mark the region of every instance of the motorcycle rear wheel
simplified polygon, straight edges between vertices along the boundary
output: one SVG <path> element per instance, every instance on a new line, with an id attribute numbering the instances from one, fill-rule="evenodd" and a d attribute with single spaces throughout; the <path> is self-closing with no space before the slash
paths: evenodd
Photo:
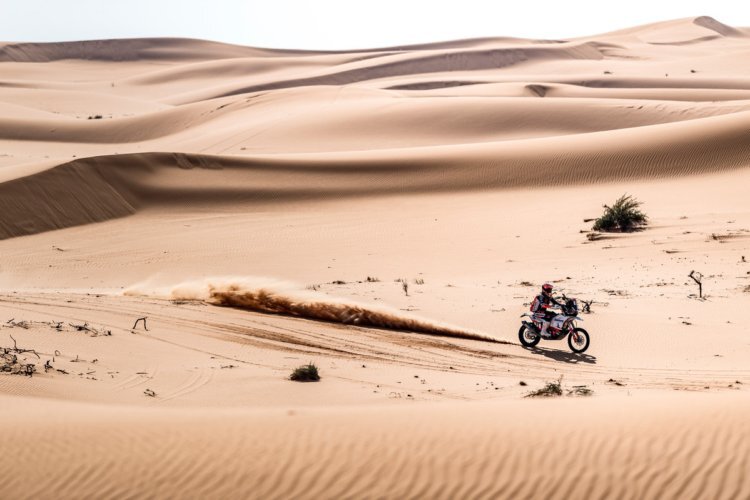
<path id="1" fill-rule="evenodd" d="M 537 345 L 541 340 L 541 336 L 537 333 L 529 329 L 526 325 L 522 325 L 519 331 L 519 340 L 524 347 L 533 347 Z"/>
<path id="2" fill-rule="evenodd" d="M 568 343 L 571 350 L 575 353 L 581 353 L 585 352 L 588 348 L 590 344 L 590 338 L 588 333 L 585 329 L 579 328 L 575 328 L 573 332 L 568 335 Z"/>

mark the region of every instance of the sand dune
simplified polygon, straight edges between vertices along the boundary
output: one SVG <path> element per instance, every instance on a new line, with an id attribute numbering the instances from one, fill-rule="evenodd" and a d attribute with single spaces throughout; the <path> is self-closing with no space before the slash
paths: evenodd
<path id="1" fill-rule="evenodd" d="M 462 71 L 470 71 L 505 68 L 527 61 L 542 61 L 552 59 L 598 59 L 602 57 L 595 44 L 586 43 L 570 47 L 540 47 L 488 49 L 478 51 L 466 50 L 444 51 L 438 54 L 400 54 L 379 59 L 373 64 L 371 60 L 360 68 L 344 69 L 336 72 L 313 77 L 273 82 L 235 90 L 217 97 L 295 87 L 323 85 L 345 85 L 370 80 L 406 75 Z"/>
<path id="2" fill-rule="evenodd" d="M 234 494 L 250 498 L 306 498 L 352 496 L 454 498 L 458 497 L 555 498 L 617 496 L 742 498 L 750 494 L 746 473 L 750 430 L 746 419 L 747 401 L 738 405 L 719 397 L 710 405 L 684 414 L 668 404 L 680 406 L 686 399 L 672 397 L 664 401 L 638 399 L 623 412 L 596 401 L 537 402 L 530 405 L 464 404 L 463 408 L 450 410 L 413 405 L 409 409 L 273 411 L 207 412 L 165 412 L 157 416 L 141 411 L 70 405 L 55 409 L 59 416 L 52 422 L 39 415 L 20 425 L 3 412 L 0 422 L 14 425 L 15 432 L 5 439 L 4 466 L 24 471 L 11 475 L 5 485 L 9 494 L 36 495 L 53 491 L 60 497 L 168 495 L 220 498 Z M 76 452 L 76 465 L 62 468 L 55 461 L 60 445 Z M 539 426 L 538 419 L 553 413 L 554 423 Z M 49 406 L 29 401 L 40 415 Z M 606 403 L 625 404 L 619 398 Z"/>
<path id="3" fill-rule="evenodd" d="M 700 16 L 693 18 L 687 18 L 655 23 L 611 32 L 606 34 L 609 37 L 623 35 L 631 35 L 644 40 L 654 39 L 660 37 L 675 39 L 681 37 L 704 40 L 708 37 L 739 37 L 746 36 L 745 32 L 722 23 L 709 16 Z"/>
<path id="4" fill-rule="evenodd" d="M 750 56 L 750 30 L 697 16 L 570 40 L 487 38 L 346 51 L 275 50 L 184 39 L 149 39 L 0 44 L 0 353 L 10 372 L 0 372 L 0 422 L 6 430 L 1 458 L 6 495 L 62 497 L 452 498 L 747 497 L 749 347 L 742 312 L 750 292 L 748 184 L 750 177 L 750 79 L 742 62 Z M 591 333 L 592 345 L 584 354 L 570 353 L 564 340 L 524 349 L 518 343 L 519 318 L 544 280 L 593 306 L 580 323 Z M 592 218 L 624 192 L 640 198 L 651 221 L 644 231 L 587 238 Z M 287 379 L 292 370 L 311 361 L 321 369 L 322 382 L 301 385 Z M 541 402 L 524 396 L 551 381 L 561 381 L 565 395 Z M 704 274 L 700 298 L 690 271 Z"/>
<path id="5" fill-rule="evenodd" d="M 145 206 L 247 203 L 252 204 L 298 200 L 383 195 L 574 184 L 701 173 L 746 167 L 750 161 L 748 112 L 676 123 L 625 129 L 611 132 L 494 143 L 340 153 L 255 157 L 222 157 L 159 153 L 107 156 L 78 160 L 0 185 L 0 207 L 5 214 L 0 235 L 5 238 L 126 216 Z"/>
<path id="6" fill-rule="evenodd" d="M 170 38 L 153 38 L 149 39 L 120 39 L 51 43 L 8 43 L 0 44 L 0 61 L 5 62 L 37 63 L 73 59 L 113 62 L 144 60 L 189 61 L 288 53 L 294 53 L 290 51 L 258 49 L 201 40 Z"/>

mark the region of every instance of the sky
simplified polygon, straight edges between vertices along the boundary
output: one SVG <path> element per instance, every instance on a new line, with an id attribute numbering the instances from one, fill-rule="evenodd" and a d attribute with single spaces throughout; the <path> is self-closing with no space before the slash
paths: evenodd
<path id="1" fill-rule="evenodd" d="M 742 0 L 699 1 L 695 0 L 554 0 L 467 0 L 451 1 L 429 0 L 31 0 L 0 0 L 0 40 L 41 42 L 115 38 L 152 37 L 181 37 L 198 38 L 259 47 L 341 50 L 480 37 L 509 36 L 527 38 L 555 39 L 589 35 L 670 19 L 708 15 L 734 27 L 750 27 L 750 7 Z"/>

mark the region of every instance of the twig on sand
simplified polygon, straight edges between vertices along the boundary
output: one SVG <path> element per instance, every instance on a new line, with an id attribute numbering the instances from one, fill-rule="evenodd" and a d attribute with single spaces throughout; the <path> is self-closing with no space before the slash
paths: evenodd
<path id="1" fill-rule="evenodd" d="M 142 321 L 143 322 L 143 326 L 145 331 L 149 331 L 146 323 L 147 317 L 141 317 L 136 320 L 131 330 L 135 330 L 137 327 L 138 323 Z"/>
<path id="2" fill-rule="evenodd" d="M 14 346 L 13 351 L 20 354 L 26 353 L 28 352 L 33 354 L 39 359 L 41 358 L 40 357 L 38 353 L 33 349 L 24 349 L 18 348 L 17 343 L 15 339 L 11 334 L 10 337 L 13 341 L 14 342 Z"/>
<path id="3" fill-rule="evenodd" d="M 27 321 L 24 320 L 16 322 L 13 318 L 6 322 L 6 325 L 9 325 L 9 327 L 17 327 L 25 329 L 29 329 L 32 325 Z"/>
<path id="4" fill-rule="evenodd" d="M 568 390 L 568 395 L 579 396 L 590 396 L 593 394 L 593 390 L 584 385 L 579 386 L 573 386 L 574 389 Z"/>
<path id="5" fill-rule="evenodd" d="M 698 284 L 699 290 L 699 298 L 703 298 L 702 295 L 702 283 L 703 275 L 699 272 L 692 270 L 688 276 L 695 281 L 696 284 Z"/>

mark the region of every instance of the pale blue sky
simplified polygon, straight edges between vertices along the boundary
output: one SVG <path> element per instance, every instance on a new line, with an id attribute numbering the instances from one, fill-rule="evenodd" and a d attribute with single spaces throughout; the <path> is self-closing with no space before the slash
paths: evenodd
<path id="1" fill-rule="evenodd" d="M 201 38 L 253 46 L 308 49 L 348 49 L 488 36 L 512 36 L 534 38 L 561 38 L 588 35 L 663 20 L 707 14 L 733 26 L 750 27 L 750 9 L 744 0 L 682 1 L 648 0 L 509 0 L 467 0 L 451 1 L 429 0 L 209 0 L 0 0 L 0 41 L 53 41 L 158 36 Z"/>

